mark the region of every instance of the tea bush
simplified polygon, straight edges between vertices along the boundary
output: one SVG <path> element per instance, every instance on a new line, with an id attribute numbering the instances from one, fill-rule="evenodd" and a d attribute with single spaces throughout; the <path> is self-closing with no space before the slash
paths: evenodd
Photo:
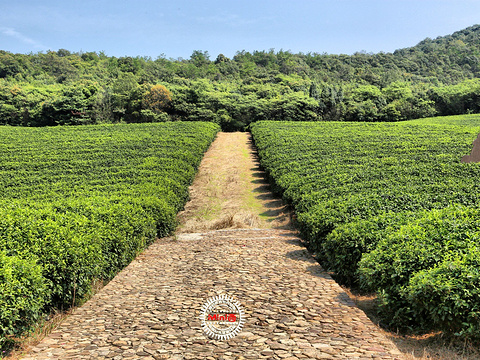
<path id="1" fill-rule="evenodd" d="M 476 285 L 468 284 L 467 278 L 476 279 L 475 263 L 478 252 L 473 251 L 478 244 L 475 230 L 478 224 L 475 213 L 480 204 L 480 193 L 477 185 L 480 172 L 478 164 L 461 163 L 462 156 L 470 153 L 473 141 L 480 131 L 480 115 L 471 115 L 464 117 L 417 120 L 410 122 L 389 123 L 329 122 L 324 123 L 263 121 L 251 125 L 252 134 L 259 153 L 261 163 L 274 187 L 295 210 L 297 225 L 311 250 L 315 251 L 323 266 L 335 272 L 336 280 L 378 292 L 384 322 L 395 328 L 425 329 L 432 324 L 446 331 L 453 331 L 464 336 L 473 336 L 477 314 L 476 297 Z M 447 293 L 441 282 L 454 275 L 451 292 Z M 472 249 L 468 262 L 462 257 Z M 451 267 L 446 259 L 454 259 L 455 267 Z M 459 314 L 467 308 L 466 316 Z M 456 298 L 460 302 L 453 306 Z"/>
<path id="2" fill-rule="evenodd" d="M 478 284 L 470 284 L 465 281 L 472 272 L 472 265 L 480 261 L 478 246 L 480 242 L 480 210 L 473 208 L 451 206 L 443 209 L 425 212 L 423 216 L 403 226 L 380 241 L 374 250 L 364 255 L 359 265 L 361 280 L 366 282 L 368 286 L 381 291 L 381 307 L 384 319 L 397 328 L 412 328 L 420 322 L 425 326 L 433 320 L 444 328 L 458 330 L 469 311 L 460 314 L 459 308 L 465 310 L 465 304 L 475 305 L 473 311 L 477 307 L 471 299 L 479 296 L 468 289 L 478 288 Z M 449 284 L 451 288 L 446 296 L 438 296 Z M 446 278 L 447 273 L 455 277 Z M 445 279 L 444 283 L 438 282 Z"/>
<path id="3" fill-rule="evenodd" d="M 67 308 L 81 301 L 91 290 L 92 283 L 97 280 L 109 280 L 158 236 L 165 236 L 176 228 L 176 215 L 188 199 L 188 190 L 204 152 L 213 140 L 219 130 L 219 126 L 211 123 L 178 123 L 103 125 L 77 127 L 31 128 L 0 127 L 0 180 L 3 185 L 0 190 L 0 279 L 0 343 L 5 343 L 7 338 L 22 333 L 43 314 L 54 308 Z"/>
<path id="4" fill-rule="evenodd" d="M 406 292 L 407 298 L 418 308 L 426 309 L 430 318 L 439 328 L 451 333 L 455 333 L 459 335 L 478 339 L 480 335 L 480 250 L 477 244 L 466 250 L 465 254 L 457 255 L 448 258 L 433 268 L 422 270 L 413 275 L 409 282 Z"/>

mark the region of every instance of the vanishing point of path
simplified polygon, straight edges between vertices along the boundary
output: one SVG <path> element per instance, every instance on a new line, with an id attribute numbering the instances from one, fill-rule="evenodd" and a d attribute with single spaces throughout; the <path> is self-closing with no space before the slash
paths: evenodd
<path id="1" fill-rule="evenodd" d="M 362 311 L 357 308 L 347 295 L 318 264 L 306 250 L 290 225 L 288 211 L 268 191 L 252 152 L 247 133 L 220 133 L 202 162 L 199 173 L 191 189 L 192 200 L 179 216 L 181 225 L 176 236 L 157 240 L 82 307 L 78 308 L 52 333 L 30 350 L 24 359 L 246 359 L 401 359 L 402 355 L 391 341 L 387 340 Z M 227 294 L 237 299 L 244 309 L 246 321 L 240 334 L 230 340 L 220 341 L 210 339 L 203 334 L 199 318 L 202 306 L 207 299 L 218 294 Z"/>

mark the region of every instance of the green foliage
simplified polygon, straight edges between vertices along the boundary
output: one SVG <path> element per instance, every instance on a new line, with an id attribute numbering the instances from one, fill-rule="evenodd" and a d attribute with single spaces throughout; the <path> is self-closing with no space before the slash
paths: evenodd
<path id="1" fill-rule="evenodd" d="M 365 219 L 361 219 L 339 225 L 335 228 L 327 235 L 322 243 L 321 248 L 326 263 L 331 270 L 335 271 L 336 278 L 344 284 L 360 286 L 357 274 L 358 265 L 363 255 L 376 248 L 378 243 L 389 234 L 416 216 L 415 212 L 387 213 Z"/>
<path id="2" fill-rule="evenodd" d="M 46 279 L 42 276 L 43 270 L 41 266 L 36 263 L 36 258 L 31 255 L 24 257 L 9 255 L 4 251 L 0 251 L 0 349 L 7 345 L 9 340 L 7 335 L 16 336 L 24 332 L 29 329 L 31 324 L 39 318 L 46 301 L 49 297 Z"/>
<path id="3" fill-rule="evenodd" d="M 480 77 L 479 42 L 480 26 L 475 26 L 445 37 L 424 40 L 415 47 L 397 50 L 393 53 L 338 55 L 312 53 L 294 54 L 288 51 L 240 51 L 231 60 L 220 53 L 213 62 L 207 51 L 195 50 L 189 59 L 166 59 L 163 55 L 154 60 L 147 57 L 109 57 L 102 53 L 73 53 L 65 49 L 28 55 L 16 54 L 0 51 L 0 124 L 38 126 L 65 124 L 87 124 L 129 122 L 156 122 L 170 120 L 210 121 L 220 124 L 225 131 L 243 130 L 252 122 L 263 120 L 397 121 L 433 116 L 480 112 L 480 87 L 476 78 Z M 154 86 L 164 86 L 172 96 L 168 107 L 148 107 L 144 94 Z"/>
<path id="4" fill-rule="evenodd" d="M 406 123 L 413 125 L 452 125 L 466 127 L 479 127 L 479 114 L 472 114 L 470 115 L 465 115 L 451 116 L 439 117 L 421 118 L 423 119 L 410 120 Z"/>
<path id="5" fill-rule="evenodd" d="M 435 102 L 438 112 L 443 115 L 453 115 L 471 113 L 476 113 L 480 112 L 480 79 L 474 79 L 462 82 L 454 86 L 439 87 L 434 89 L 432 97 Z"/>
<path id="6" fill-rule="evenodd" d="M 256 122 L 251 128 L 261 161 L 273 186 L 295 209 L 298 226 L 311 249 L 315 251 L 325 267 L 334 271 L 338 280 L 351 285 L 361 285 L 363 289 L 378 291 L 381 304 L 383 322 L 395 328 L 426 328 L 432 324 L 440 329 L 472 337 L 478 329 L 478 286 L 468 282 L 469 277 L 476 279 L 478 272 L 475 267 L 479 260 L 478 243 L 480 237 L 478 220 L 480 199 L 476 186 L 480 171 L 479 165 L 460 163 L 461 157 L 470 152 L 472 142 L 480 131 L 479 115 L 461 117 L 424 119 L 410 122 L 388 123 L 357 123 Z M 450 287 L 442 286 L 446 282 Z"/>
<path id="7" fill-rule="evenodd" d="M 476 305 L 471 308 L 472 312 L 461 313 L 459 309 L 466 310 L 464 305 L 479 297 L 474 285 L 472 295 L 468 289 L 471 285 L 465 284 L 465 279 L 471 272 L 472 263 L 479 263 L 478 243 L 480 239 L 478 214 L 478 208 L 447 207 L 441 210 L 432 210 L 382 239 L 373 251 L 363 256 L 359 268 L 362 279 L 369 287 L 381 291 L 381 305 L 384 318 L 392 326 L 403 328 L 420 325 L 425 326 L 430 325 L 432 317 L 445 330 L 462 331 L 464 321 L 471 324 L 474 319 L 466 319 L 476 314 Z M 458 272 L 459 278 L 449 278 L 442 285 L 439 280 L 446 277 L 449 272 L 453 275 Z M 450 285 L 450 294 L 442 298 L 439 293 L 445 290 Z M 426 294 L 427 288 L 430 293 Z M 454 299 L 458 301 L 456 305 Z"/>
<path id="8" fill-rule="evenodd" d="M 22 332 L 41 315 L 53 307 L 67 308 L 81 301 L 91 290 L 92 283 L 97 280 L 109 280 L 158 236 L 164 236 L 172 232 L 176 225 L 176 214 L 188 200 L 188 189 L 204 152 L 214 138 L 220 127 L 211 123 L 170 123 L 157 124 L 100 125 L 79 127 L 20 128 L 16 127 L 1 127 L 0 132 L 3 141 L 0 147 L 0 182 L 0 276 L 6 280 L 0 282 L 0 342 L 5 342 L 8 337 Z"/>
<path id="9" fill-rule="evenodd" d="M 471 244 L 464 254 L 449 255 L 444 261 L 432 268 L 415 273 L 410 280 L 406 292 L 407 298 L 413 303 L 415 308 L 425 308 L 429 316 L 440 329 L 461 336 L 478 339 L 480 335 L 480 291 L 478 285 L 480 281 L 480 252 L 477 244 Z"/>
<path id="10" fill-rule="evenodd" d="M 163 112 L 156 112 L 149 109 L 142 109 L 140 112 L 140 120 L 137 122 L 163 122 L 170 121 L 170 117 L 167 113 Z"/>

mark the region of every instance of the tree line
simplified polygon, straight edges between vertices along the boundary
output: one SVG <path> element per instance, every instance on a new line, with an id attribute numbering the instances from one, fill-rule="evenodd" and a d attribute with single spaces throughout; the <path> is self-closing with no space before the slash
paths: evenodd
<path id="1" fill-rule="evenodd" d="M 390 53 L 372 54 L 361 52 L 350 55 L 335 55 L 314 53 L 294 54 L 288 51 L 239 51 L 231 59 L 220 53 L 213 61 L 207 51 L 194 50 L 189 59 L 168 59 L 162 55 L 155 59 L 148 57 L 113 57 L 101 52 L 73 52 L 62 50 L 18 55 L 0 50 L 0 125 L 43 126 L 125 122 L 154 122 L 175 120 L 210 121 L 220 124 L 224 130 L 240 130 L 257 120 L 366 121 L 396 121 L 431 116 L 480 112 L 480 26 L 473 26 L 448 36 L 424 40 L 415 46 Z"/>

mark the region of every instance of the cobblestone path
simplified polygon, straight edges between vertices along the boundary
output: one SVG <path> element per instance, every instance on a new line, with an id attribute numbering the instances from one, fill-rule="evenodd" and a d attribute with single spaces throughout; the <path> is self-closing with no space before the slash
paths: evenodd
<path id="1" fill-rule="evenodd" d="M 159 239 L 88 302 L 68 317 L 58 329 L 30 351 L 25 359 L 240 359 L 402 359 L 402 354 L 376 328 L 361 310 L 357 308 L 347 295 L 322 269 L 308 253 L 295 233 L 285 230 L 221 230 L 197 234 L 182 234 L 174 238 Z M 204 335 L 199 318 L 202 306 L 208 298 L 220 294 L 228 294 L 238 300 L 244 309 L 246 322 L 241 333 L 232 339 L 225 341 L 212 340 Z"/>

